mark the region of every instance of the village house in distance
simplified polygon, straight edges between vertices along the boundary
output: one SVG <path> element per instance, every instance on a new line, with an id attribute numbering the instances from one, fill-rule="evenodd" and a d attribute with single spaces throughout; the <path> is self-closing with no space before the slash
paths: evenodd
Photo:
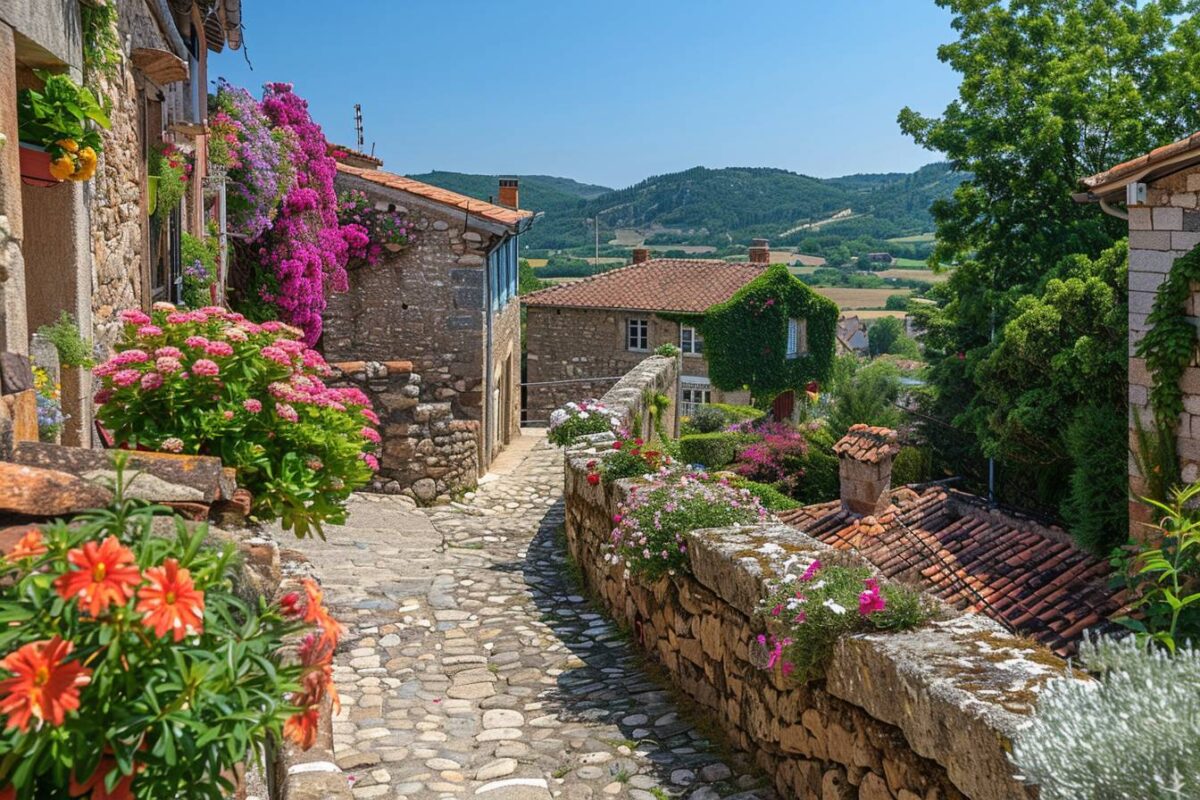
<path id="1" fill-rule="evenodd" d="M 771 260 L 766 240 L 754 240 L 748 264 L 711 259 L 650 259 L 648 248 L 634 249 L 632 264 L 572 283 L 556 285 L 523 297 L 526 309 L 527 385 L 526 410 L 527 422 L 545 421 L 552 410 L 575 398 L 601 396 L 623 375 L 663 344 L 673 344 L 681 350 L 678 407 L 681 416 L 691 415 L 699 406 L 710 403 L 746 404 L 750 401 L 749 391 L 724 392 L 710 385 L 703 338 L 695 327 L 672 319 L 674 315 L 696 315 L 729 299 L 745 285 L 759 276 Z M 807 349 L 800 330 L 788 344 Z"/>

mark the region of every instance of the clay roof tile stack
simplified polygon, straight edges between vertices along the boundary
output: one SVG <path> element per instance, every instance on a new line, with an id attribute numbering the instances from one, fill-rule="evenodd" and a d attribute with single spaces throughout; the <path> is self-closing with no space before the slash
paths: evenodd
<path id="1" fill-rule="evenodd" d="M 900 450 L 896 431 L 883 427 L 856 424 L 850 427 L 848 433 L 833 446 L 833 451 L 840 456 L 844 455 L 855 460 L 870 463 L 877 463 L 886 457 L 894 457 Z"/>

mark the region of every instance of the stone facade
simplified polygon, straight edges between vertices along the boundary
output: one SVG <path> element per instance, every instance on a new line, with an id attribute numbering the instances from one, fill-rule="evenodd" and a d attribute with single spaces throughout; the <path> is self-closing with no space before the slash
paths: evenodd
<path id="1" fill-rule="evenodd" d="M 456 419 L 478 421 L 478 467 L 484 470 L 494 457 L 520 430 L 520 309 L 514 298 L 494 311 L 487 300 L 487 256 L 499 239 L 494 230 L 472 221 L 460 210 L 379 185 L 352 175 L 339 174 L 338 188 L 363 191 L 374 204 L 406 210 L 414 231 L 410 246 L 396 254 L 385 252 L 379 265 L 349 270 L 349 291 L 329 296 L 321 345 L 329 361 L 383 361 L 401 351 L 426 381 L 439 387 L 437 401 L 448 403 Z"/>
<path id="2" fill-rule="evenodd" d="M 626 346 L 626 326 L 629 319 L 646 319 L 649 323 L 649 352 L 664 344 L 679 346 L 681 323 L 646 312 L 586 308 L 537 306 L 526 308 L 527 375 L 526 417 L 529 422 L 545 422 L 551 411 L 569 401 L 600 396 L 615 384 L 617 380 L 645 358 L 648 351 L 629 351 Z M 707 387 L 708 365 L 703 355 L 683 354 L 681 358 L 681 386 Z M 748 391 L 724 392 L 711 387 L 711 402 L 745 404 L 750 400 Z M 672 395 L 678 406 L 679 392 Z"/>
<path id="3" fill-rule="evenodd" d="M 479 422 L 473 419 L 456 418 L 453 398 L 458 395 L 452 387 L 436 380 L 428 381 L 415 371 L 412 361 L 389 360 L 385 362 L 345 362 L 332 364 L 338 374 L 328 382 L 332 385 L 354 385 L 368 394 L 380 419 L 381 448 L 379 472 L 368 488 L 374 491 L 406 495 L 423 504 L 448 501 L 455 495 L 474 488 L 478 474 L 477 445 Z"/>
<path id="4" fill-rule="evenodd" d="M 1157 290 L 1168 274 L 1175 260 L 1200 244 L 1200 167 L 1193 167 L 1151 182 L 1147 187 L 1146 204 L 1129 208 L 1129 319 L 1130 355 L 1129 366 L 1130 448 L 1138 447 L 1132 416 L 1138 413 L 1148 428 L 1152 423 L 1149 396 L 1152 378 L 1143 359 L 1136 356 L 1136 348 L 1148 329 L 1148 318 Z M 1177 448 L 1184 482 L 1200 481 L 1200 365 L 1194 358 L 1181 379 L 1185 409 L 1179 420 Z M 1143 530 L 1139 523 L 1148 521 L 1148 510 L 1143 504 L 1130 501 L 1130 530 L 1137 535 Z M 1131 492 L 1135 495 L 1144 492 L 1144 483 L 1132 455 L 1129 461 Z M 1200 292 L 1193 291 L 1186 314 L 1195 322 L 1200 316 Z"/>
<path id="5" fill-rule="evenodd" d="M 1035 796 L 1035 790 L 1020 784 L 1007 757 L 1008 742 L 1032 708 L 1038 690 L 1048 678 L 1064 674 L 1064 666 L 1046 650 L 1011 636 L 996 624 L 978 615 L 951 616 L 909 633 L 854 636 L 839 642 L 825 679 L 801 685 L 760 667 L 750 644 L 762 628 L 754 613 L 769 581 L 785 573 L 785 560 L 798 553 L 813 553 L 829 563 L 860 563 L 848 554 L 838 554 L 795 529 L 769 525 L 692 532 L 689 540 L 690 572 L 652 581 L 632 576 L 604 559 L 613 515 L 633 484 L 623 481 L 607 486 L 587 483 L 587 462 L 608 453 L 607 441 L 594 441 L 568 451 L 565 480 L 567 545 L 590 590 L 677 687 L 721 727 L 731 743 L 750 754 L 784 797 L 878 800 L 954 799 L 1011 800 Z M 602 399 L 632 418 L 640 416 L 638 384 L 670 378 L 667 358 L 656 365 L 649 361 L 615 394 Z"/>

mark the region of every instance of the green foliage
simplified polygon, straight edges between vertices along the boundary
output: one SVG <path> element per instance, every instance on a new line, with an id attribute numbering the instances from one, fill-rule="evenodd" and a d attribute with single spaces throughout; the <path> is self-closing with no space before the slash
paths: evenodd
<path id="1" fill-rule="evenodd" d="M 653 352 L 657 355 L 674 358 L 680 354 L 680 348 L 674 344 L 668 343 L 664 343 L 656 348 Z"/>
<path id="2" fill-rule="evenodd" d="M 38 328 L 37 333 L 52 343 L 57 351 L 60 365 L 67 367 L 89 368 L 93 367 L 92 342 L 82 337 L 74 316 L 63 310 L 57 321 L 50 325 L 44 325 Z"/>
<path id="3" fill-rule="evenodd" d="M 247 603 L 235 594 L 237 550 L 228 542 L 219 550 L 206 545 L 207 525 L 189 526 L 177 517 L 164 534 L 152 532 L 155 514 L 165 510 L 122 498 L 122 474 L 118 463 L 117 498 L 111 507 L 82 514 L 69 525 L 61 521 L 42 529 L 25 552 L 0 559 L 5 578 L 0 594 L 0 613 L 9 622 L 0 633 L 0 653 L 30 655 L 58 636 L 70 647 L 60 664 L 48 669 L 84 670 L 75 686 L 60 673 L 46 687 L 49 692 L 78 692 L 78 707 L 59 718 L 19 726 L 11 715 L 0 739 L 0 780 L 21 799 L 68 796 L 68 785 L 107 780 L 109 790 L 122 781 L 127 789 L 106 796 L 226 798 L 235 791 L 229 777 L 250 753 L 262 753 L 269 740 L 279 738 L 312 669 L 298 662 L 285 663 L 283 648 L 309 626 L 262 598 Z M 70 575 L 79 575 L 88 551 L 103 543 L 98 561 L 108 566 L 107 580 L 129 586 L 101 604 L 68 588 Z M 187 620 L 175 635 L 169 613 L 182 607 L 198 615 Z M 20 705 L 18 688 L 6 700 L 6 713 Z M 154 616 L 166 609 L 166 621 Z"/>
<path id="4" fill-rule="evenodd" d="M 733 463 L 740 448 L 754 441 L 756 437 L 750 434 L 719 431 L 718 432 L 693 434 L 681 436 L 679 440 L 680 457 L 686 464 L 699 464 L 711 470 L 725 467 Z"/>
<path id="5" fill-rule="evenodd" d="M 81 28 L 83 39 L 83 61 L 85 82 L 92 83 L 96 75 L 103 75 L 110 78 L 115 78 L 122 61 L 121 43 L 117 31 L 117 10 L 115 2 L 92 3 L 88 2 L 80 5 Z"/>
<path id="6" fill-rule="evenodd" d="M 1062 507 L 1062 515 L 1074 539 L 1082 548 L 1102 557 L 1126 540 L 1128 533 L 1127 421 L 1125 417 L 1114 414 L 1111 408 L 1095 405 L 1086 405 L 1078 408 L 1068 427 L 1065 438 L 1068 450 L 1068 457 L 1074 468 L 1071 473 L 1069 490 Z"/>
<path id="7" fill-rule="evenodd" d="M 656 450 L 639 438 L 631 440 L 619 440 L 613 444 L 613 452 L 607 454 L 600 465 L 599 471 L 606 484 L 616 480 L 640 477 L 649 474 L 654 474 L 671 463 L 671 457 L 663 450 Z"/>
<path id="8" fill-rule="evenodd" d="M 518 294 L 522 296 L 546 288 L 552 284 L 538 278 L 537 274 L 526 259 L 519 260 L 518 287 Z"/>
<path id="9" fill-rule="evenodd" d="M 894 428 L 898 427 L 902 419 L 900 409 L 896 407 L 901 387 L 899 370 L 895 365 L 883 360 L 875 360 L 863 366 L 855 356 L 840 357 L 831 392 L 833 404 L 828 417 L 829 429 L 835 441 L 845 435 L 851 426 L 858 423 Z"/>
<path id="10" fill-rule="evenodd" d="M 736 488 L 747 490 L 756 497 L 767 510 L 775 512 L 793 509 L 801 507 L 803 503 L 789 496 L 770 484 L 761 483 L 743 478 L 734 478 L 729 481 L 730 485 Z"/>
<path id="11" fill-rule="evenodd" d="M 1153 377 L 1150 393 L 1150 400 L 1158 425 L 1173 431 L 1183 410 L 1183 391 L 1180 382 L 1196 351 L 1197 333 L 1195 326 L 1189 322 L 1185 307 L 1190 296 L 1192 283 L 1200 280 L 1200 245 L 1174 261 L 1166 279 L 1160 286 L 1147 322 L 1149 329 L 1138 345 L 1137 353 L 1146 359 L 1146 365 Z"/>
<path id="12" fill-rule="evenodd" d="M 211 305 L 211 297 L 209 288 L 216 279 L 216 268 L 220 241 L 213 235 L 203 240 L 184 231 L 180 236 L 180 250 L 183 269 L 183 304 L 193 309 Z"/>
<path id="13" fill-rule="evenodd" d="M 904 337 L 904 327 L 901 321 L 893 317 L 883 317 L 872 323 L 868 331 L 869 352 L 874 356 L 897 352 L 895 349 L 896 343 Z"/>
<path id="14" fill-rule="evenodd" d="M 887 297 L 885 304 L 885 310 L 907 311 L 908 307 L 908 296 L 904 294 L 894 294 Z"/>
<path id="15" fill-rule="evenodd" d="M 892 485 L 897 486 L 921 483 L 929 481 L 932 470 L 932 464 L 929 452 L 921 448 L 912 446 L 903 446 L 893 460 L 892 473 Z"/>
<path id="16" fill-rule="evenodd" d="M 551 413 L 547 435 L 548 440 L 552 443 L 564 447 L 587 435 L 615 431 L 621 420 L 597 400 L 585 400 L 578 403 L 570 402 Z"/>
<path id="17" fill-rule="evenodd" d="M 714 403 L 707 406 L 724 412 L 728 417 L 731 423 L 745 422 L 757 420 L 765 416 L 765 412 L 761 409 L 755 407 L 721 403 Z"/>
<path id="18" fill-rule="evenodd" d="M 907 630 L 919 626 L 932 616 L 932 608 L 919 592 L 899 585 L 880 586 L 867 567 L 828 566 L 814 560 L 807 570 L 795 580 L 780 582 L 764 600 L 758 613 L 771 635 L 758 637 L 759 655 L 765 657 L 764 668 L 778 669 L 800 682 L 807 682 L 823 675 L 836 643 L 843 636 L 858 632 Z"/>
<path id="19" fill-rule="evenodd" d="M 185 155 L 169 144 L 157 144 L 151 147 L 148 163 L 148 175 L 158 179 L 155 215 L 164 220 L 175 210 L 186 193 L 191 167 Z"/>
<path id="20" fill-rule="evenodd" d="M 828 375 L 833 357 L 838 308 L 835 303 L 817 294 L 792 276 L 784 265 L 773 265 L 736 292 L 731 299 L 708 309 L 701 324 L 701 332 L 705 340 L 710 382 L 726 392 L 749 388 L 756 403 L 765 403 L 777 395 L 791 389 L 801 389 L 810 381 L 823 381 Z M 788 319 L 806 319 L 808 352 L 789 359 L 787 352 Z"/>
<path id="21" fill-rule="evenodd" d="M 1156 642 L 1174 654 L 1182 643 L 1200 641 L 1200 518 L 1193 508 L 1200 495 L 1200 483 L 1173 490 L 1167 504 L 1143 498 L 1159 518 L 1151 537 L 1160 546 L 1138 550 L 1132 561 L 1134 607 L 1137 617 L 1118 620 L 1137 632 L 1139 640 Z"/>
<path id="22" fill-rule="evenodd" d="M 1181 479 L 1177 447 L 1177 439 L 1173 426 L 1154 425 L 1147 430 L 1138 412 L 1133 417 L 1135 431 L 1136 447 L 1132 449 L 1132 455 L 1139 472 L 1144 479 L 1144 495 L 1150 499 L 1163 503 L 1168 501 L 1171 491 L 1180 484 Z"/>
<path id="23" fill-rule="evenodd" d="M 731 420 L 728 414 L 724 411 L 711 405 L 703 405 L 687 420 L 688 433 L 707 434 L 717 432 L 729 425 Z"/>
<path id="24" fill-rule="evenodd" d="M 95 167 L 95 155 L 103 151 L 103 142 L 95 126 L 106 129 L 112 125 L 93 93 L 88 88 L 77 85 L 68 75 L 34 71 L 44 84 L 41 90 L 25 89 L 18 92 L 18 134 L 21 141 L 45 147 L 54 161 L 67 158 L 75 162 L 81 180 L 90 177 Z M 86 153 L 90 153 L 86 165 L 82 156 Z M 63 180 L 68 176 L 56 176 Z"/>
<path id="25" fill-rule="evenodd" d="M 1141 800 L 1175 800 L 1200 796 L 1200 693 L 1200 649 L 1181 649 L 1174 657 L 1161 650 L 1147 648 L 1130 637 L 1119 639 L 1108 637 L 1082 642 L 1078 660 L 1089 671 L 1100 674 L 1097 682 L 1077 680 L 1069 676 L 1048 682 L 1040 693 L 1036 713 L 1014 738 L 1011 758 L 1027 782 L 1038 784 L 1040 800 L 1107 800 L 1111 798 L 1137 798 Z"/>

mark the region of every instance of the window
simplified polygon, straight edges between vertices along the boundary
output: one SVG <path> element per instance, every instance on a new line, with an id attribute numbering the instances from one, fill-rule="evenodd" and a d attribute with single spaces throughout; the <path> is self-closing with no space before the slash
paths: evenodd
<path id="1" fill-rule="evenodd" d="M 690 385 L 684 384 L 681 388 L 681 395 L 680 410 L 682 415 L 689 417 L 695 414 L 700 407 L 711 402 L 711 388 L 706 384 L 694 384 Z"/>
<path id="2" fill-rule="evenodd" d="M 808 352 L 806 319 L 788 319 L 786 358 L 795 358 Z"/>
<path id="3" fill-rule="evenodd" d="M 699 355 L 703 353 L 704 342 L 695 327 L 687 326 L 681 326 L 680 335 L 680 349 L 683 354 L 688 355 Z"/>
<path id="4" fill-rule="evenodd" d="M 632 351 L 649 351 L 649 321 L 645 319 L 630 319 L 627 321 L 626 342 L 626 349 Z"/>
<path id="5" fill-rule="evenodd" d="M 506 239 L 488 255 L 488 283 L 492 309 L 497 310 L 506 306 L 508 302 L 517 296 L 518 271 L 518 241 L 516 236 Z"/>

